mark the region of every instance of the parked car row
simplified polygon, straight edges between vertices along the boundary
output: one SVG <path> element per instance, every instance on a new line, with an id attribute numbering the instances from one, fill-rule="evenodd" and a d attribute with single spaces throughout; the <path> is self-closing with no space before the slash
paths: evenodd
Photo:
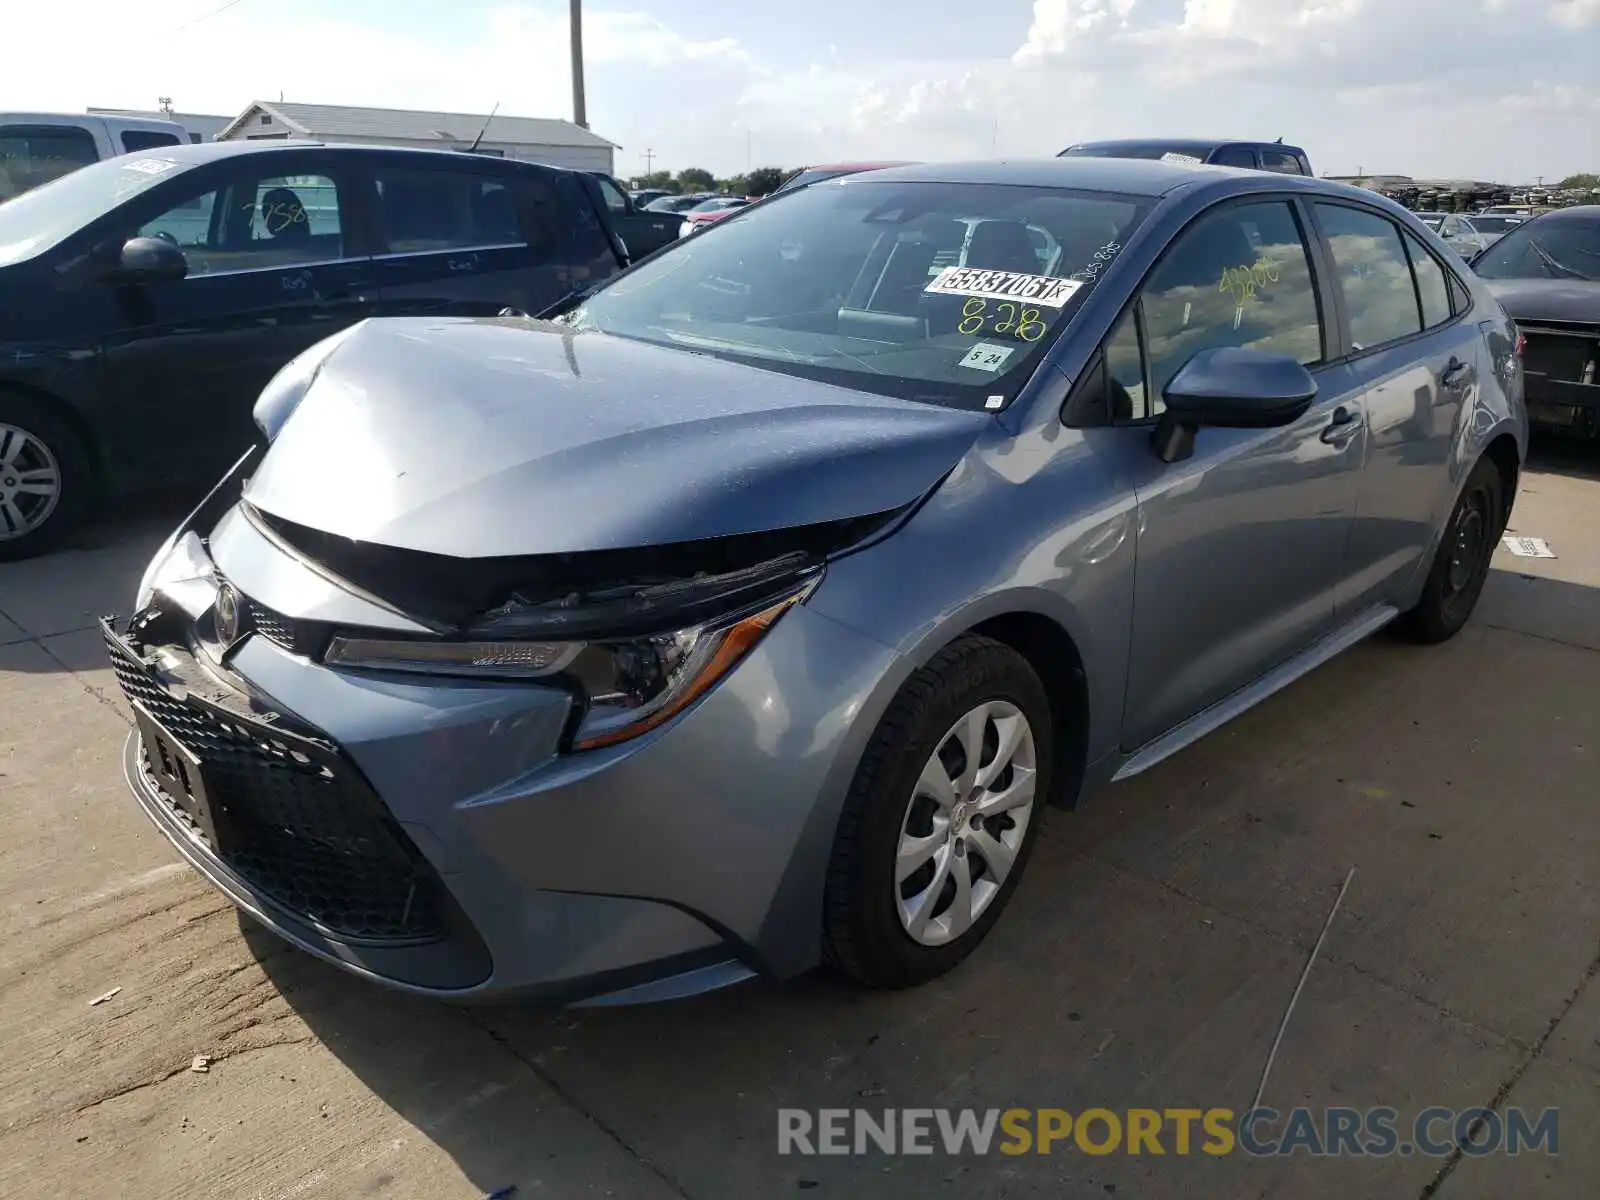
<path id="1" fill-rule="evenodd" d="M 907 987 L 949 972 L 989 935 L 1022 880 L 1046 805 L 1071 805 L 1156 764 L 1384 625 L 1439 643 L 1468 621 L 1511 511 L 1527 437 L 1519 341 L 1493 293 L 1415 216 L 1370 192 L 1301 176 L 1073 156 L 1034 162 L 914 165 L 811 184 L 753 205 L 559 304 L 549 321 L 458 316 L 369 322 L 314 346 L 272 379 L 255 408 L 262 438 L 149 564 L 130 620 L 105 623 L 105 644 L 137 719 L 123 761 L 145 815 L 213 885 L 288 941 L 366 979 L 437 997 L 641 1001 L 832 965 L 867 987 Z M 1536 264 L 1577 250 L 1555 241 L 1525 248 Z"/>

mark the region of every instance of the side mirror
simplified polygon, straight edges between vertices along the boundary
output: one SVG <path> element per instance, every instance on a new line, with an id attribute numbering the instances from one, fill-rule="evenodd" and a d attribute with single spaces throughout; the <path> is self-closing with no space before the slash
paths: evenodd
<path id="1" fill-rule="evenodd" d="M 187 277 L 188 263 L 181 250 L 173 243 L 161 238 L 149 237 L 134 237 L 125 242 L 121 248 L 112 275 L 114 281 L 135 284 L 176 281 Z"/>
<path id="2" fill-rule="evenodd" d="M 1165 408 L 1152 435 L 1158 457 L 1169 463 L 1191 456 L 1196 432 L 1200 427 L 1264 428 L 1288 425 L 1306 413 L 1317 392 L 1317 384 L 1305 367 L 1289 356 L 1242 347 L 1216 347 L 1197 352 L 1173 377 L 1164 391 Z"/>

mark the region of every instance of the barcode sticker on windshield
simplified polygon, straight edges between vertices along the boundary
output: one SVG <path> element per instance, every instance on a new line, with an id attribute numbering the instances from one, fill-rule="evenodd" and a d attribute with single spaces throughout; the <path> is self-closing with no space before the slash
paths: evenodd
<path id="1" fill-rule="evenodd" d="M 1199 157 L 1178 152 L 1165 152 L 1160 157 L 1160 161 L 1190 165 L 1199 165 L 1204 161 Z"/>
<path id="2" fill-rule="evenodd" d="M 1082 285 L 1082 281 L 1007 271 L 962 267 L 950 267 L 943 270 L 923 289 L 926 294 L 978 297 L 989 299 L 1021 301 L 1060 309 Z"/>
<path id="3" fill-rule="evenodd" d="M 980 342 L 972 347 L 959 362 L 959 366 L 990 372 L 998 372 L 1013 352 L 1013 347 Z"/>

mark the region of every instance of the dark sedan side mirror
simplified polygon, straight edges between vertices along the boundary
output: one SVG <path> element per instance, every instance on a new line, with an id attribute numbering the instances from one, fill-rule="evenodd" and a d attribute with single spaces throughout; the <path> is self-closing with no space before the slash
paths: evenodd
<path id="1" fill-rule="evenodd" d="M 188 273 L 188 263 L 182 251 L 174 244 L 161 238 L 147 237 L 135 237 L 126 241 L 121 248 L 112 276 L 117 282 L 135 284 L 176 281 L 184 279 Z"/>
<path id="2" fill-rule="evenodd" d="M 1174 375 L 1163 393 L 1165 408 L 1154 431 L 1152 441 L 1159 457 L 1169 464 L 1192 455 L 1195 433 L 1200 427 L 1263 428 L 1287 425 L 1305 414 L 1316 394 L 1317 384 L 1305 367 L 1289 356 L 1240 347 L 1219 347 L 1199 351 Z"/>

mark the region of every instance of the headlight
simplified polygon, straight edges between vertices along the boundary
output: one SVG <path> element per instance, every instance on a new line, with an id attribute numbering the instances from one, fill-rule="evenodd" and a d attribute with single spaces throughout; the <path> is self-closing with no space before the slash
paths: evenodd
<path id="1" fill-rule="evenodd" d="M 716 684 L 754 647 L 784 612 L 805 598 L 818 580 L 814 575 L 777 600 L 765 602 L 760 609 L 671 632 L 617 640 L 557 641 L 478 640 L 457 642 L 379 638 L 350 634 L 335 634 L 323 659 L 330 666 L 457 676 L 528 679 L 559 679 L 580 692 L 585 708 L 573 741 L 574 750 L 588 750 L 627 741 L 663 724 Z"/>
<path id="2" fill-rule="evenodd" d="M 322 366 L 343 341 L 359 327 L 358 323 L 317 343 L 293 359 L 276 373 L 263 389 L 253 409 L 255 423 L 269 442 L 273 440 L 304 397 Z"/>
<path id="3" fill-rule="evenodd" d="M 158 590 L 170 594 L 187 610 L 191 608 L 181 593 L 186 589 L 195 589 L 196 595 L 193 604 L 199 608 L 209 603 L 209 593 L 215 589 L 216 581 L 213 564 L 197 534 L 191 530 L 168 539 L 146 569 L 140 581 L 136 596 L 135 611 L 139 613 L 147 607 Z"/>
<path id="4" fill-rule="evenodd" d="M 689 237 L 694 231 L 695 225 L 693 221 L 686 220 L 681 223 L 678 234 L 679 238 Z"/>

